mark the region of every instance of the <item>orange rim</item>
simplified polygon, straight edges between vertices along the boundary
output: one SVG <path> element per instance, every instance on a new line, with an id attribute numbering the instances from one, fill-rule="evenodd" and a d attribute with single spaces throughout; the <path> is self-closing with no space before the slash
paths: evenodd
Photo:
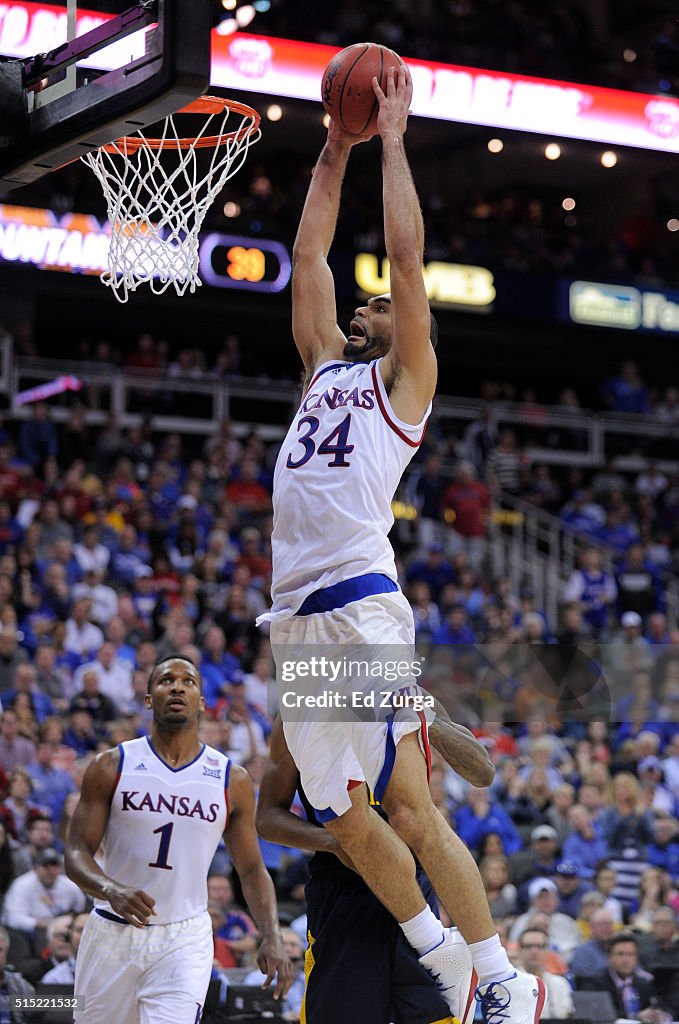
<path id="1" fill-rule="evenodd" d="M 101 147 L 104 152 L 115 154 L 122 151 L 123 155 L 136 152 L 145 146 L 155 150 L 178 150 L 212 148 L 232 142 L 240 141 L 257 130 L 260 124 L 260 115 L 248 105 L 220 97 L 210 96 L 202 96 L 175 113 L 184 114 L 200 114 L 212 116 L 227 109 L 236 114 L 251 119 L 251 123 L 237 130 L 221 135 L 206 136 L 201 138 L 189 137 L 179 139 L 173 138 L 147 138 L 139 136 L 126 136 Z"/>

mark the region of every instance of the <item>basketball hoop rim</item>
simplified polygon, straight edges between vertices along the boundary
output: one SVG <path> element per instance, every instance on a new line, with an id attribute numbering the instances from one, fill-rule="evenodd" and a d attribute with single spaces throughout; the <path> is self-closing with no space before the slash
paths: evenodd
<path id="1" fill-rule="evenodd" d="M 204 95 L 174 113 L 180 114 L 201 114 L 212 116 L 228 109 L 235 114 L 251 118 L 251 123 L 237 130 L 219 135 L 201 137 L 167 138 L 150 138 L 140 135 L 124 136 L 114 142 L 102 146 L 101 150 L 110 154 L 121 154 L 125 155 L 136 152 L 140 149 L 147 148 L 158 151 L 215 148 L 219 146 L 241 141 L 258 130 L 261 118 L 258 112 L 246 104 L 221 97 Z"/>

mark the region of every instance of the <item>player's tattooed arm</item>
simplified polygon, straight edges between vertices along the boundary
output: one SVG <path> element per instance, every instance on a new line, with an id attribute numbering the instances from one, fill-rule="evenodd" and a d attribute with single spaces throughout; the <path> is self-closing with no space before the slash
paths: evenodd
<path id="1" fill-rule="evenodd" d="M 294 978 L 294 969 L 284 950 L 273 883 L 262 859 L 255 826 L 255 801 L 253 784 L 246 771 L 239 766 L 232 764 L 228 790 L 230 810 L 229 820 L 224 836 L 227 849 L 240 880 L 245 900 L 259 930 L 261 939 L 256 958 L 259 968 L 266 977 L 262 987 L 269 987 L 276 977 L 275 998 L 281 998 L 286 995 Z"/>
<path id="2" fill-rule="evenodd" d="M 312 852 L 331 852 L 350 868 L 354 869 L 353 864 L 336 841 L 327 830 L 316 826 L 299 817 L 290 810 L 299 784 L 299 773 L 286 744 L 281 718 L 277 718 L 274 723 L 270 739 L 269 757 L 259 791 L 256 820 L 257 830 L 263 839 L 283 845 Z"/>
<path id="3" fill-rule="evenodd" d="M 95 898 L 108 901 L 113 911 L 134 926 L 141 928 L 145 927 L 154 913 L 155 900 L 142 890 L 135 889 L 109 877 L 94 859 L 99 848 L 109 819 L 110 805 L 116 782 L 120 753 L 115 749 L 100 754 L 88 767 L 84 776 L 80 799 L 73 816 L 65 848 L 65 869 L 68 876 L 82 891 Z"/>
<path id="4" fill-rule="evenodd" d="M 484 788 L 491 784 L 495 776 L 495 768 L 485 747 L 464 727 L 452 722 L 442 704 L 436 699 L 436 718 L 429 728 L 429 738 L 431 743 L 453 769 L 463 778 L 475 787 Z"/>

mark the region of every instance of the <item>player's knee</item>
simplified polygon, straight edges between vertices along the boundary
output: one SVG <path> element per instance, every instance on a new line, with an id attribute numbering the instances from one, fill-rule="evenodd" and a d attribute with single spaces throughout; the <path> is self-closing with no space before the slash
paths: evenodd
<path id="1" fill-rule="evenodd" d="M 390 825 L 403 841 L 413 849 L 417 849 L 422 831 L 426 826 L 427 815 L 423 808 L 407 801 L 395 802 L 390 802 L 390 806 L 385 806 L 388 816 Z"/>

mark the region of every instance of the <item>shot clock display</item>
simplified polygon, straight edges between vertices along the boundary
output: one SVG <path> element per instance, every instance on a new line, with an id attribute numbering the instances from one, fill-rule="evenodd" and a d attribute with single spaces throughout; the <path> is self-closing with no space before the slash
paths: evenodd
<path id="1" fill-rule="evenodd" d="M 291 263 L 288 251 L 284 245 L 273 240 L 243 237 L 214 233 L 206 236 L 201 242 L 199 255 L 201 279 L 208 285 L 222 288 L 249 289 L 255 291 L 275 293 L 284 289 L 290 279 Z"/>

